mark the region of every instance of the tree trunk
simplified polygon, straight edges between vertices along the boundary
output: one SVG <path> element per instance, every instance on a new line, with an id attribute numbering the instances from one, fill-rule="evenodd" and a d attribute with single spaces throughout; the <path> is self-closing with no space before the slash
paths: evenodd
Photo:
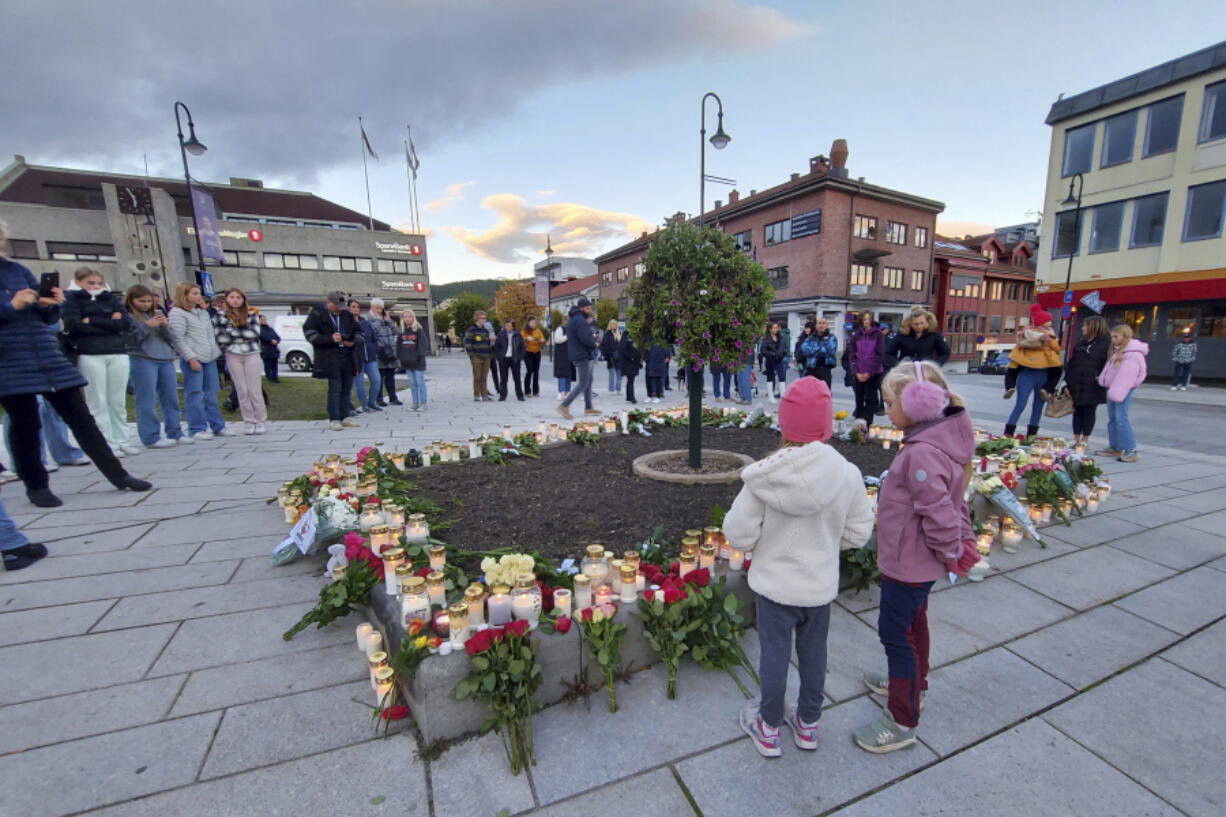
<path id="1" fill-rule="evenodd" d="M 697 469 L 701 467 L 702 431 L 702 407 L 703 373 L 695 372 L 691 366 L 687 366 L 689 390 L 689 464 L 691 468 Z"/>

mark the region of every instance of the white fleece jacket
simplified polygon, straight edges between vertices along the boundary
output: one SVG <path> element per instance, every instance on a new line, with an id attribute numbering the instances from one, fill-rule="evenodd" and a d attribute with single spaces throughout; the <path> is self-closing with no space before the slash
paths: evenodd
<path id="1" fill-rule="evenodd" d="M 748 580 L 752 590 L 779 604 L 807 607 L 824 606 L 838 595 L 840 550 L 863 546 L 873 532 L 873 514 L 860 471 L 833 448 L 819 441 L 801 447 L 782 449 L 742 471 L 743 488 L 724 519 L 723 531 L 729 542 L 753 559 Z"/>

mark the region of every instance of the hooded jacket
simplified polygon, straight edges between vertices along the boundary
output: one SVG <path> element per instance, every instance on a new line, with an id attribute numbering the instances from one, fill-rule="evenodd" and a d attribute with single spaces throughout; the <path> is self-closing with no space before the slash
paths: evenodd
<path id="1" fill-rule="evenodd" d="M 577 307 L 571 308 L 565 331 L 567 336 L 567 355 L 572 363 L 581 362 L 591 360 L 598 345 L 592 328 L 585 313 Z"/>
<path id="2" fill-rule="evenodd" d="M 1110 346 L 1110 339 L 1104 335 L 1093 339 L 1080 338 L 1075 345 L 1066 367 L 1065 378 L 1075 406 L 1099 405 L 1106 402 L 1106 389 L 1098 385 L 1097 377 L 1107 362 Z"/>
<path id="3" fill-rule="evenodd" d="M 86 386 L 86 380 L 64 355 L 51 328 L 60 318 L 60 305 L 44 306 L 36 302 L 21 309 L 13 308 L 11 301 L 16 293 L 24 289 L 38 289 L 39 282 L 26 267 L 0 256 L 0 397 L 27 394 L 40 394 Z"/>
<path id="4" fill-rule="evenodd" d="M 873 326 L 866 330 L 861 326 L 855 330 L 848 346 L 847 367 L 849 374 L 857 374 L 876 375 L 884 372 L 885 342 L 885 334 L 878 326 Z"/>
<path id="5" fill-rule="evenodd" d="M 668 378 L 669 374 L 669 349 L 660 344 L 652 344 L 646 352 L 646 377 Z"/>
<path id="6" fill-rule="evenodd" d="M 944 576 L 963 553 L 963 543 L 973 540 L 965 498 L 966 470 L 975 451 L 973 426 L 968 412 L 962 407 L 950 407 L 942 418 L 912 426 L 905 433 L 903 447 L 892 463 L 880 491 L 877 524 L 878 566 L 886 577 L 905 582 L 928 582 Z"/>
<path id="7" fill-rule="evenodd" d="M 730 544 L 752 556 L 752 567 L 748 575 L 750 588 L 778 604 L 813 608 L 830 603 L 838 594 L 840 550 L 860 547 L 872 536 L 873 514 L 859 469 L 831 447 L 818 441 L 802 446 L 782 449 L 742 471 L 743 487 L 724 519 L 723 530 Z"/>
<path id="8" fill-rule="evenodd" d="M 93 295 L 74 282 L 65 294 L 65 303 L 61 306 L 64 330 L 77 354 L 90 355 L 127 355 L 127 335 L 131 328 L 121 296 L 104 288 L 99 294 Z M 113 318 L 116 313 L 119 317 Z"/>
<path id="9" fill-rule="evenodd" d="M 930 328 L 921 335 L 913 333 L 901 333 L 887 340 L 886 356 L 890 359 L 891 366 L 903 361 L 930 361 L 942 367 L 947 363 L 950 356 L 950 350 L 942 335 Z"/>
<path id="10" fill-rule="evenodd" d="M 1114 351 L 1109 351 L 1107 362 L 1097 379 L 1098 384 L 1106 388 L 1108 402 L 1122 403 L 1131 391 L 1145 381 L 1147 374 L 1146 356 L 1149 348 L 1147 344 L 1137 339 L 1132 339 L 1125 347 L 1121 360 L 1117 361 Z"/>
<path id="11" fill-rule="evenodd" d="M 430 352 L 430 339 L 424 327 L 419 324 L 415 326 L 406 326 L 396 338 L 396 351 L 399 363 L 406 371 L 418 371 L 427 369 L 427 356 Z"/>

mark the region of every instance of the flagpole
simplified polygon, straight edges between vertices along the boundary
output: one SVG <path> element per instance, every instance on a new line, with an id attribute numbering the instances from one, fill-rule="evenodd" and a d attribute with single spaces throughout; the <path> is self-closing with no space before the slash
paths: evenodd
<path id="1" fill-rule="evenodd" d="M 366 142 L 361 116 L 359 116 L 360 142 L 360 149 L 362 156 L 365 183 L 366 195 L 368 206 L 368 227 L 373 232 L 373 211 L 372 207 L 366 156 Z"/>
<path id="2" fill-rule="evenodd" d="M 406 164 L 406 188 L 408 193 L 409 201 L 410 229 L 416 233 L 418 229 L 415 218 L 414 193 L 412 175 L 409 152 L 409 143 L 407 137 L 404 141 Z"/>
<path id="3" fill-rule="evenodd" d="M 406 151 L 406 162 L 409 166 L 410 176 L 409 180 L 410 188 L 410 196 L 411 218 L 415 231 L 420 233 L 421 229 L 418 194 L 416 188 L 417 172 L 413 164 L 416 160 L 415 150 L 411 137 L 411 125 L 406 125 L 407 134 Z"/>

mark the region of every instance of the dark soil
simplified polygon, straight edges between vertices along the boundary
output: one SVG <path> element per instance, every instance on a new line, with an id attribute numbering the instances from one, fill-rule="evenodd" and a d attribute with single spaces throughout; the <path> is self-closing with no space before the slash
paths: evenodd
<path id="1" fill-rule="evenodd" d="M 741 483 L 687 486 L 634 477 L 630 467 L 634 459 L 646 453 L 688 447 L 688 429 L 670 428 L 653 431 L 653 435 L 603 436 L 595 448 L 566 443 L 543 447 L 540 460 L 517 458 L 504 467 L 481 461 L 439 466 L 413 475 L 421 496 L 442 504 L 444 517 L 455 522 L 444 538 L 461 549 L 488 549 L 511 546 L 527 550 L 538 548 L 554 558 L 579 557 L 585 544 L 599 542 L 618 553 L 648 538 L 657 526 L 664 527 L 664 542 L 677 543 L 684 530 L 709 526 L 714 505 L 728 509 L 741 489 Z M 704 445 L 761 458 L 778 449 L 779 433 L 763 429 L 704 429 Z M 897 451 L 833 441 L 836 448 L 867 475 L 876 477 L 887 468 Z"/>
<path id="2" fill-rule="evenodd" d="M 714 455 L 704 452 L 698 469 L 694 469 L 689 466 L 689 456 L 688 451 L 683 450 L 666 458 L 656 460 L 651 464 L 651 468 L 656 471 L 672 474 L 714 474 L 734 471 L 742 467 L 742 461 L 733 457 L 722 455 Z"/>

